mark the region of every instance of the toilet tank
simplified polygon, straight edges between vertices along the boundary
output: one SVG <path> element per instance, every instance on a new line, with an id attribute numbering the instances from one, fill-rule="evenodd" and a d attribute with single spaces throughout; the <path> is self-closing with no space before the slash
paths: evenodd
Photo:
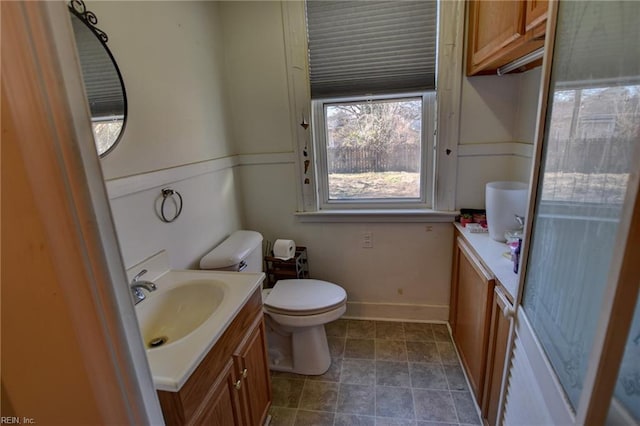
<path id="1" fill-rule="evenodd" d="M 263 238 L 261 234 L 254 231 L 240 230 L 234 232 L 226 239 L 207 254 L 200 260 L 200 269 L 251 272 L 262 272 L 262 244 Z"/>

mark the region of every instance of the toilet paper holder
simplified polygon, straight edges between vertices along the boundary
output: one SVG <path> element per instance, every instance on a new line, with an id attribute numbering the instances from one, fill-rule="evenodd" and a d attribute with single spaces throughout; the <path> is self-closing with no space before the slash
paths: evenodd
<path id="1" fill-rule="evenodd" d="M 283 260 L 273 256 L 272 247 L 271 243 L 267 241 L 264 259 L 265 263 L 265 273 L 267 277 L 266 284 L 268 288 L 273 287 L 278 280 L 285 279 L 300 279 L 309 278 L 309 267 L 307 255 L 307 248 L 303 246 L 296 246 L 295 250 L 295 254 L 293 258 L 287 260 Z"/>

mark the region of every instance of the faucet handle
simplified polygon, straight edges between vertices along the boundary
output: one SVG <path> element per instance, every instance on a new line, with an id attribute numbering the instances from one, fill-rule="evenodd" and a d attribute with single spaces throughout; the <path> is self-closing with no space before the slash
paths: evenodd
<path id="1" fill-rule="evenodd" d="M 525 218 L 526 217 L 515 214 L 515 220 L 520 226 L 522 229 L 524 226 Z"/>
<path id="2" fill-rule="evenodd" d="M 134 276 L 132 280 L 132 284 L 138 281 L 142 275 L 146 274 L 148 271 L 146 269 L 142 269 L 139 273 Z"/>

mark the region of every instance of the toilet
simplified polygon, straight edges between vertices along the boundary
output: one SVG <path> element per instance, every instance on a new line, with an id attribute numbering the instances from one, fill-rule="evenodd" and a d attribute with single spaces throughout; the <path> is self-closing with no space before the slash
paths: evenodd
<path id="1" fill-rule="evenodd" d="M 334 283 L 313 279 L 288 279 L 278 281 L 272 289 L 264 289 L 262 295 L 267 335 L 270 370 L 288 372 L 306 375 L 320 375 L 325 373 L 332 364 L 324 325 L 341 317 L 346 312 L 346 291 Z M 246 272 L 262 272 L 262 235 L 254 231 L 241 230 L 235 232 L 201 259 L 200 269 Z"/>

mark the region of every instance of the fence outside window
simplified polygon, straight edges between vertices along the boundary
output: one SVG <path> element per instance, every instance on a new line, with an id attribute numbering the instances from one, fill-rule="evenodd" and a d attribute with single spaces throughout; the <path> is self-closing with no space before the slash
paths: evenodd
<path id="1" fill-rule="evenodd" d="M 403 172 L 419 172 L 421 163 L 420 154 L 421 147 L 417 144 L 400 144 L 388 147 L 383 151 L 378 151 L 368 147 L 354 147 L 350 146 L 328 147 L 327 152 L 328 169 L 329 173 L 359 173 L 396 171 Z"/>

